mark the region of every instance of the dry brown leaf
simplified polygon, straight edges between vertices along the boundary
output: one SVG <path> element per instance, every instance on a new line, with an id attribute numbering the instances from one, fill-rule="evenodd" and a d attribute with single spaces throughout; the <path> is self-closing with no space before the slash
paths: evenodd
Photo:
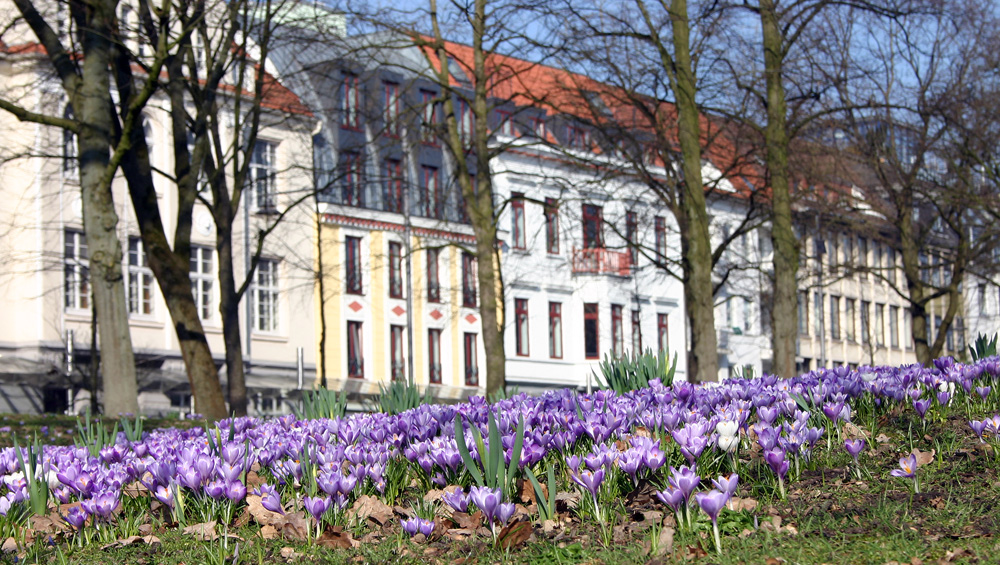
<path id="1" fill-rule="evenodd" d="M 518 481 L 520 496 L 519 494 L 520 500 L 530 504 L 535 504 L 537 501 L 533 486 L 529 480 L 520 480 Z M 545 484 L 540 484 L 544 492 L 547 488 Z"/>
<path id="2" fill-rule="evenodd" d="M 246 499 L 249 512 L 258 523 L 262 525 L 274 525 L 284 520 L 282 515 L 276 512 L 271 511 L 263 507 L 261 503 L 261 496 L 247 493 Z"/>
<path id="3" fill-rule="evenodd" d="M 733 497 L 727 502 L 726 506 L 729 510 L 738 512 L 743 510 L 752 511 L 758 506 L 758 501 L 752 498 L 747 498 Z"/>
<path id="4" fill-rule="evenodd" d="M 213 541 L 219 538 L 215 531 L 216 521 L 201 523 L 185 527 L 182 531 L 182 534 L 191 535 L 200 541 Z"/>
<path id="5" fill-rule="evenodd" d="M 557 492 L 556 497 L 556 502 L 564 502 L 568 508 L 572 509 L 576 507 L 579 503 L 581 499 L 581 495 L 576 492 Z"/>
<path id="6" fill-rule="evenodd" d="M 143 536 L 148 536 L 152 534 L 153 528 L 151 524 L 142 524 L 137 527 L 139 534 Z"/>
<path id="7" fill-rule="evenodd" d="M 779 558 L 770 557 L 765 560 L 765 565 L 779 565 L 785 562 L 783 559 Z"/>
<path id="8" fill-rule="evenodd" d="M 324 547 L 335 549 L 350 549 L 361 544 L 353 539 L 351 533 L 343 531 L 341 527 L 337 526 L 328 529 L 316 540 L 318 544 Z"/>
<path id="9" fill-rule="evenodd" d="M 291 560 L 298 556 L 293 547 L 285 547 L 280 550 L 281 557 L 287 560 Z"/>
<path id="10" fill-rule="evenodd" d="M 252 490 L 266 483 L 266 481 L 260 477 L 256 471 L 252 470 L 247 473 L 245 483 L 248 490 Z"/>
<path id="11" fill-rule="evenodd" d="M 357 499 L 347 516 L 356 517 L 362 521 L 371 518 L 382 527 L 393 519 L 393 509 L 376 497 L 367 495 L 363 495 Z"/>
<path id="12" fill-rule="evenodd" d="M 281 520 L 274 525 L 282 534 L 284 538 L 293 540 L 306 541 L 309 537 L 309 524 L 303 512 L 298 512 L 294 513 L 288 513 L 283 516 Z"/>
<path id="13" fill-rule="evenodd" d="M 44 516 L 32 515 L 30 519 L 31 530 L 41 533 L 50 534 L 60 532 L 68 529 L 68 525 L 57 515 L 50 515 Z"/>
<path id="14" fill-rule="evenodd" d="M 846 436 L 851 439 L 866 439 L 870 437 L 871 433 L 858 426 L 850 422 L 844 423 L 843 431 Z"/>
<path id="15" fill-rule="evenodd" d="M 152 535 L 142 536 L 134 535 L 114 542 L 101 547 L 102 550 L 106 550 L 117 547 L 123 547 L 141 543 L 154 547 L 159 546 L 161 542 L 159 538 Z"/>
<path id="16" fill-rule="evenodd" d="M 928 452 L 923 452 L 918 449 L 914 449 L 912 452 L 916 458 L 917 468 L 929 464 L 934 461 L 934 455 L 936 454 L 936 450 L 932 449 Z"/>
<path id="17" fill-rule="evenodd" d="M 452 515 L 452 519 L 460 528 L 474 530 L 478 529 L 481 526 L 483 519 L 482 511 L 478 511 L 474 514 L 470 515 L 466 513 L 456 512 Z"/>
<path id="18" fill-rule="evenodd" d="M 886 443 L 890 441 L 890 438 L 884 434 L 879 434 L 874 440 L 878 443 Z"/>
<path id="19" fill-rule="evenodd" d="M 0 550 L 4 553 L 9 553 L 16 552 L 18 548 L 16 541 L 13 537 L 9 537 L 4 541 Z"/>
<path id="20" fill-rule="evenodd" d="M 266 540 L 276 539 L 279 535 L 277 530 L 274 526 L 270 525 L 265 525 L 260 529 L 259 533 L 262 538 Z"/>
<path id="21" fill-rule="evenodd" d="M 497 536 L 495 547 L 507 550 L 517 546 L 527 541 L 532 534 L 533 530 L 529 522 L 523 521 L 510 523 L 501 530 Z"/>
<path id="22" fill-rule="evenodd" d="M 149 492 L 148 488 L 140 482 L 138 481 L 125 485 L 122 489 L 122 493 L 132 498 L 137 498 L 143 496 L 148 496 Z"/>
<path id="23" fill-rule="evenodd" d="M 445 536 L 452 540 L 457 541 L 461 541 L 475 535 L 475 530 L 471 529 L 466 529 L 449 529 L 445 531 Z"/>
<path id="24" fill-rule="evenodd" d="M 550 533 L 554 531 L 558 526 L 558 522 L 550 519 L 548 520 L 544 520 L 542 526 L 544 533 Z"/>
<path id="25" fill-rule="evenodd" d="M 674 528 L 668 527 L 663 527 L 660 532 L 658 540 L 656 555 L 661 556 L 673 552 L 673 548 Z"/>

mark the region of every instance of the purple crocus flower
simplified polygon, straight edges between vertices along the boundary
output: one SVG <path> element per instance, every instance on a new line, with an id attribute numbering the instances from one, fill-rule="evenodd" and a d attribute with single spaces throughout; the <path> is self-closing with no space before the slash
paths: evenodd
<path id="1" fill-rule="evenodd" d="M 678 468 L 670 467 L 671 475 L 668 479 L 669 484 L 683 493 L 685 503 L 688 503 L 692 494 L 697 487 L 700 481 L 700 477 L 696 473 L 693 467 L 685 466 Z"/>
<path id="2" fill-rule="evenodd" d="M 204 492 L 212 498 L 217 500 L 222 498 L 225 494 L 225 490 L 226 484 L 218 480 L 213 480 L 204 487 Z"/>
<path id="3" fill-rule="evenodd" d="M 429 537 L 435 528 L 435 521 L 423 519 L 415 516 L 414 517 L 402 520 L 401 524 L 403 531 L 411 536 L 414 536 L 419 533 Z"/>
<path id="4" fill-rule="evenodd" d="M 739 475 L 735 473 L 731 473 L 728 477 L 723 477 L 721 476 L 712 480 L 713 486 L 720 491 L 724 492 L 731 496 L 735 494 L 738 485 Z"/>
<path id="5" fill-rule="evenodd" d="M 497 515 L 498 520 L 501 524 L 505 524 L 511 519 L 514 514 L 516 509 L 515 504 L 510 502 L 500 504 L 498 508 Z"/>
<path id="6" fill-rule="evenodd" d="M 460 512 L 466 512 L 468 508 L 469 498 L 462 488 L 458 488 L 450 492 L 445 492 L 442 496 L 442 500 L 455 511 Z"/>
<path id="7" fill-rule="evenodd" d="M 730 497 L 727 493 L 722 491 L 714 489 L 706 493 L 703 492 L 695 494 L 696 501 L 700 508 L 709 516 L 713 523 L 716 523 L 722 508 L 724 508 Z"/>
<path id="8" fill-rule="evenodd" d="M 989 396 L 992 390 L 990 386 L 976 386 L 975 389 L 977 394 L 984 400 Z"/>
<path id="9" fill-rule="evenodd" d="M 899 468 L 893 470 L 889 473 L 893 476 L 904 478 L 915 478 L 917 467 L 916 455 L 912 453 L 909 456 L 901 458 L 899 461 Z"/>
<path id="10" fill-rule="evenodd" d="M 790 465 L 786 459 L 786 455 L 784 451 L 780 449 L 770 449 L 772 450 L 765 451 L 763 455 L 765 461 L 776 475 L 782 479 L 786 476 Z"/>
<path id="11" fill-rule="evenodd" d="M 97 495 L 88 501 L 83 502 L 92 502 L 92 508 L 86 508 L 90 513 L 106 519 L 120 506 L 120 500 L 116 494 L 112 492 L 104 492 Z"/>
<path id="12" fill-rule="evenodd" d="M 89 516 L 87 512 L 83 509 L 81 505 L 77 505 L 70 508 L 67 513 L 63 518 L 65 521 L 78 530 L 82 529 L 86 521 Z M 7 500 L 5 497 L 1 500 Z"/>
<path id="13" fill-rule="evenodd" d="M 675 513 L 679 513 L 683 502 L 685 501 L 685 496 L 683 491 L 671 485 L 666 489 L 662 491 L 658 491 L 656 494 L 657 499 L 658 499 L 672 509 Z"/>
<path id="14" fill-rule="evenodd" d="M 583 470 L 578 473 L 571 474 L 571 479 L 591 493 L 592 497 L 596 500 L 600 486 L 606 476 L 603 468 L 600 468 L 595 471 Z"/>
<path id="15" fill-rule="evenodd" d="M 981 442 L 984 442 L 983 435 L 987 428 L 989 423 L 987 420 L 981 421 L 977 421 L 973 420 L 969 422 L 970 428 L 974 431 Z"/>
<path id="16" fill-rule="evenodd" d="M 163 504 L 169 508 L 173 509 L 175 502 L 174 496 L 170 487 L 158 485 L 154 491 L 154 497 Z"/>
<path id="17" fill-rule="evenodd" d="M 865 440 L 861 439 L 849 439 L 844 442 L 844 447 L 857 465 L 858 462 L 858 456 L 865 446 Z"/>
<path id="18" fill-rule="evenodd" d="M 475 486 L 470 488 L 469 500 L 478 508 L 482 511 L 487 520 L 492 523 L 495 517 L 502 498 L 500 490 L 482 486 L 483 487 Z"/>
<path id="19" fill-rule="evenodd" d="M 233 502 L 237 502 L 245 498 L 247 491 L 246 487 L 241 481 L 233 481 L 225 485 L 224 494 L 226 498 Z"/>
<path id="20" fill-rule="evenodd" d="M 280 495 L 273 486 L 267 484 L 263 484 L 253 492 L 261 497 L 261 505 L 267 510 L 281 514 L 284 514 L 284 510 L 282 506 Z"/>
<path id="21" fill-rule="evenodd" d="M 313 497 L 305 496 L 303 499 L 303 506 L 314 518 L 317 522 L 321 521 L 323 515 L 328 511 L 332 504 L 332 500 L 328 497 Z"/>
<path id="22" fill-rule="evenodd" d="M 931 404 L 931 399 L 918 399 L 913 401 L 913 405 L 919 416 L 924 419 L 927 412 Z"/>

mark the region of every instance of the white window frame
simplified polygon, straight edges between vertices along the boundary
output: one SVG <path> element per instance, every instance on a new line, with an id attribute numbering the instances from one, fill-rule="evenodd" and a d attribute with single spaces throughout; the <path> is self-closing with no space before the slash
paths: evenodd
<path id="1" fill-rule="evenodd" d="M 89 282 L 89 262 L 87 242 L 84 232 L 79 230 L 68 229 L 64 232 L 64 310 L 89 310 L 92 298 Z"/>
<path id="2" fill-rule="evenodd" d="M 190 274 L 192 289 L 192 294 L 201 320 L 207 322 L 214 318 L 214 256 L 213 251 L 209 246 L 191 245 Z"/>
<path id="3" fill-rule="evenodd" d="M 248 172 L 251 188 L 253 207 L 257 212 L 271 212 L 276 210 L 277 198 L 276 182 L 277 170 L 276 161 L 277 143 L 269 140 L 257 139 L 250 154 L 250 162 Z"/>
<path id="4" fill-rule="evenodd" d="M 277 333 L 280 327 L 279 318 L 280 268 L 278 260 L 261 258 L 258 262 L 254 275 L 254 279 L 252 296 L 254 301 L 253 309 L 254 315 L 253 331 L 267 333 Z"/>
<path id="5" fill-rule="evenodd" d="M 129 315 L 135 317 L 150 317 L 154 315 L 155 282 L 152 270 L 149 266 L 148 255 L 140 238 L 136 236 L 129 237 L 127 257 L 127 304 Z"/>

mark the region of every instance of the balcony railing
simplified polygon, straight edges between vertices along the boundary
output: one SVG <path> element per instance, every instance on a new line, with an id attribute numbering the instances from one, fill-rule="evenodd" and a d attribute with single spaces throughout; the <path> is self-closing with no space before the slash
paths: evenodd
<path id="1" fill-rule="evenodd" d="M 632 264 L 630 255 L 627 251 L 621 252 L 609 250 L 605 248 L 587 248 L 581 249 L 573 248 L 573 274 L 583 273 L 596 274 L 611 274 L 621 276 L 630 276 Z"/>

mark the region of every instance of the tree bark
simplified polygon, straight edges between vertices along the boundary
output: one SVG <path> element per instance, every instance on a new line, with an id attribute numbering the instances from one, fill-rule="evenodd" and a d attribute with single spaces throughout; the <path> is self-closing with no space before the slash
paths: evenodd
<path id="1" fill-rule="evenodd" d="M 772 227 L 771 234 L 773 250 L 774 288 L 772 349 L 774 358 L 773 374 L 787 378 L 795 375 L 796 363 L 797 301 L 798 243 L 793 230 L 791 199 L 788 166 L 789 139 L 787 125 L 786 93 L 783 82 L 785 51 L 785 44 L 774 0 L 760 0 L 759 12 L 761 23 L 766 87 L 767 121 L 765 129 L 766 164 L 771 195 L 772 213 Z"/>

